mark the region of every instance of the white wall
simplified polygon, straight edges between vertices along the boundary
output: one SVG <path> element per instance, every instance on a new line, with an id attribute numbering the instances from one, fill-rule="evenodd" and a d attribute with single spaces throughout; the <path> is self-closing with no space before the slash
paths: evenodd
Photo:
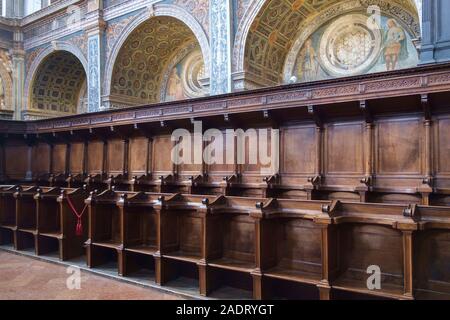
<path id="1" fill-rule="evenodd" d="M 41 9 L 42 5 L 42 1 L 40 0 L 25 0 L 24 3 L 24 14 L 25 16 L 33 13 Z"/>

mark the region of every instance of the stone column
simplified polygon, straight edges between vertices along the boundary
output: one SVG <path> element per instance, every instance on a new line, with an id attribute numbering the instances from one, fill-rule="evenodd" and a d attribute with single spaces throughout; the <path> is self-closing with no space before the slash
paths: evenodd
<path id="1" fill-rule="evenodd" d="M 422 11 L 422 38 L 420 64 L 426 64 L 440 62 L 450 61 L 450 21 L 448 18 L 448 12 L 450 12 L 450 1 L 446 0 L 423 0 Z"/>
<path id="2" fill-rule="evenodd" d="M 432 16 L 433 8 L 435 4 L 435 0 L 425 0 L 423 4 L 422 11 L 423 9 L 422 16 L 422 36 L 420 54 L 420 63 L 422 64 L 435 63 L 434 56 L 434 35 L 432 31 L 434 28 L 434 20 Z"/>
<path id="3" fill-rule="evenodd" d="M 211 74 L 210 79 L 210 94 L 213 95 L 231 92 L 232 88 L 231 73 L 232 43 L 232 0 L 210 0 L 210 29 L 211 63 L 210 70 Z"/>
<path id="4" fill-rule="evenodd" d="M 104 71 L 104 37 L 105 23 L 103 19 L 102 2 L 101 0 L 90 0 L 88 3 L 88 11 L 87 15 L 88 25 L 86 28 L 88 39 L 88 73 L 87 77 L 88 89 L 88 112 L 95 112 L 101 110 L 102 82 Z"/>
<path id="5" fill-rule="evenodd" d="M 19 18 L 23 17 L 24 13 L 24 0 L 8 0 L 6 1 L 5 2 L 5 7 L 4 12 L 5 10 L 5 16 L 9 18 Z"/>
<path id="6" fill-rule="evenodd" d="M 26 101 L 24 101 L 24 93 L 25 71 L 25 52 L 23 48 L 23 35 L 21 31 L 17 29 L 14 33 L 13 46 L 11 50 L 12 67 L 12 71 L 13 93 L 12 91 L 13 101 L 12 109 L 14 112 L 14 119 L 18 120 L 22 119 L 22 113 L 26 108 Z"/>

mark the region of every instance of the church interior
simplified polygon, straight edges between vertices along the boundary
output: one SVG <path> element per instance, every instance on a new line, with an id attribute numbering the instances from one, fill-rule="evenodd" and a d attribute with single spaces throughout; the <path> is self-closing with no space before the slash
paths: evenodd
<path id="1" fill-rule="evenodd" d="M 21 273 L 7 279 L 9 261 L 32 261 L 67 267 L 76 266 L 94 282 L 125 280 L 122 297 L 221 299 L 357 300 L 361 299 L 414 300 L 450 300 L 450 22 L 450 1 L 441 0 L 1 0 L 0 14 L 0 289 L 11 289 Z M 147 289 L 134 292 L 127 284 L 138 283 Z M 113 297 L 98 292 L 97 299 L 121 298 L 120 293 Z M 48 299 L 71 298 L 62 293 Z"/>

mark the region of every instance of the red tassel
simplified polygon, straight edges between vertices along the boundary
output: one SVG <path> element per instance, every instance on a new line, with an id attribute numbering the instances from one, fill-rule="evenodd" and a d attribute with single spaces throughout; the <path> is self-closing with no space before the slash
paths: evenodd
<path id="1" fill-rule="evenodd" d="M 81 218 L 78 218 L 78 221 L 76 227 L 76 236 L 82 236 L 83 234 L 83 229 L 82 222 Z"/>
<path id="2" fill-rule="evenodd" d="M 67 198 L 67 199 L 69 206 L 73 212 L 77 219 L 76 231 L 75 232 L 76 236 L 83 236 L 83 229 L 82 222 L 82 218 L 86 210 L 87 206 L 86 204 L 81 214 L 80 212 L 79 214 L 68 195 Z"/>

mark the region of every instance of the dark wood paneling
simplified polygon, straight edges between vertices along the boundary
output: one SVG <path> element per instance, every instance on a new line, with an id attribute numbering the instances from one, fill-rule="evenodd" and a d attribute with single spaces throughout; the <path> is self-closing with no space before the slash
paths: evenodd
<path id="1" fill-rule="evenodd" d="M 39 143 L 33 147 L 32 156 L 32 171 L 34 175 L 39 175 L 48 174 L 50 171 L 50 145 L 46 143 Z"/>
<path id="2" fill-rule="evenodd" d="M 61 174 L 66 172 L 67 146 L 66 144 L 55 144 L 53 148 L 53 173 L 57 174 Z"/>
<path id="3" fill-rule="evenodd" d="M 78 174 L 83 173 L 84 167 L 83 163 L 84 159 L 85 146 L 84 143 L 73 143 L 71 144 L 71 148 L 70 155 L 71 153 L 69 171 L 73 174 Z"/>
<path id="4" fill-rule="evenodd" d="M 102 141 L 90 141 L 88 147 L 88 155 L 87 168 L 88 174 L 96 174 L 103 173 L 104 167 L 104 142 Z"/>
<path id="5" fill-rule="evenodd" d="M 129 159 L 130 167 L 130 175 L 142 175 L 146 173 L 149 168 L 148 166 L 149 160 L 149 142 L 148 138 L 144 137 L 136 137 L 130 140 L 130 150 L 129 154 L 130 160 Z"/>
<path id="6" fill-rule="evenodd" d="M 12 179 L 24 179 L 28 169 L 28 151 L 29 147 L 24 144 L 6 144 L 5 147 L 5 172 L 8 177 Z"/>

